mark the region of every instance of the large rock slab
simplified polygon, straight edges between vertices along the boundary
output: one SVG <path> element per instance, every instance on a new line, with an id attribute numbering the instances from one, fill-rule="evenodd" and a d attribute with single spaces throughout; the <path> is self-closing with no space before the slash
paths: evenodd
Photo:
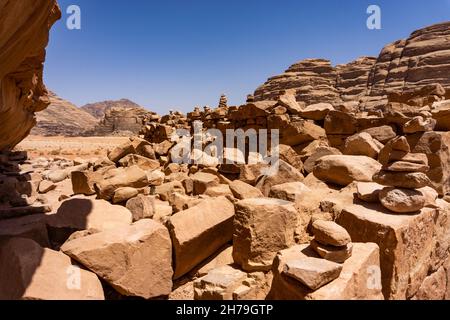
<path id="1" fill-rule="evenodd" d="M 49 239 L 46 224 L 46 220 L 47 216 L 42 214 L 33 215 L 12 219 L 0 220 L 0 237 L 18 237 L 23 238 L 30 239 L 34 241 L 43 247 L 50 247 Z"/>
<path id="2" fill-rule="evenodd" d="M 251 272 L 256 271 L 267 271 L 271 269 L 272 263 L 277 252 L 287 248 L 295 243 L 294 239 L 294 235 L 297 224 L 297 212 L 293 203 L 278 199 L 264 198 L 255 198 L 238 201 L 236 204 L 236 214 L 234 222 L 233 245 L 233 257 L 235 262 L 242 266 L 243 270 Z"/>
<path id="3" fill-rule="evenodd" d="M 433 238 L 435 233 L 435 224 L 436 210 L 428 208 L 423 209 L 416 215 L 397 215 L 377 204 L 368 204 L 360 205 L 356 204 L 345 208 L 336 221 L 348 231 L 354 242 L 373 242 L 379 244 L 383 289 L 383 293 L 386 299 L 403 299 L 411 298 L 415 293 L 427 274 L 428 269 L 431 263 L 431 258 L 434 248 Z"/>
<path id="4" fill-rule="evenodd" d="M 212 255 L 225 244 L 231 241 L 233 236 L 233 222 L 235 210 L 233 204 L 224 197 L 220 197 L 213 199 L 206 199 L 197 205 L 189 209 L 177 213 L 170 218 L 167 225 L 170 232 L 173 244 L 175 265 L 174 278 L 179 278 L 193 269 L 193 268 Z"/>
<path id="5" fill-rule="evenodd" d="M 330 156 L 325 156 L 318 161 L 313 172 L 316 177 L 321 180 L 326 182 L 344 186 L 348 185 L 354 181 L 371 182 L 374 174 L 381 170 L 382 166 L 380 163 L 371 158 L 364 156 L 353 156 L 334 155 Z"/>
<path id="6" fill-rule="evenodd" d="M 338 264 L 324 259 L 311 257 L 305 257 L 301 259 L 294 259 L 286 261 L 283 272 L 285 275 L 298 281 L 312 290 L 316 290 L 329 283 L 339 277 L 340 273 L 342 270 L 342 266 Z"/>
<path id="7" fill-rule="evenodd" d="M 383 296 L 381 293 L 381 281 L 379 269 L 379 249 L 377 245 L 372 243 L 353 243 L 353 254 L 342 266 L 342 270 L 338 278 L 315 291 L 310 289 L 296 280 L 284 274 L 285 266 L 289 261 L 308 258 L 319 258 L 309 245 L 298 245 L 280 252 L 275 259 L 273 270 L 274 276 L 271 291 L 268 296 L 268 299 L 281 300 L 382 300 Z"/>
<path id="8" fill-rule="evenodd" d="M 148 299 L 168 295 L 172 290 L 172 248 L 169 233 L 163 225 L 152 220 L 143 219 L 129 226 L 121 227 L 69 241 L 62 246 L 61 250 L 105 280 L 120 293 L 127 296 L 140 297 Z"/>
<path id="9" fill-rule="evenodd" d="M 46 221 L 50 239 L 54 242 L 62 244 L 73 232 L 92 229 L 100 231 L 111 229 L 122 226 L 126 226 L 132 223 L 132 215 L 129 210 L 121 206 L 112 205 L 108 202 L 104 200 L 98 200 L 86 198 L 73 198 L 63 202 L 55 214 L 48 216 Z"/>
<path id="10" fill-rule="evenodd" d="M 72 264 L 71 259 L 63 253 L 40 247 L 36 242 L 29 239 L 19 238 L 12 238 L 0 240 L 0 259 L 2 262 L 0 265 L 0 300 L 16 300 L 20 299 L 29 300 L 104 300 L 104 296 L 102 286 L 97 276 L 93 273 L 82 269 Z"/>
<path id="11" fill-rule="evenodd" d="M 247 278 L 247 273 L 244 272 L 231 266 L 223 266 L 212 270 L 205 276 L 194 282 L 194 286 L 195 300 L 233 300 L 233 294 L 236 289 L 238 289 Z"/>

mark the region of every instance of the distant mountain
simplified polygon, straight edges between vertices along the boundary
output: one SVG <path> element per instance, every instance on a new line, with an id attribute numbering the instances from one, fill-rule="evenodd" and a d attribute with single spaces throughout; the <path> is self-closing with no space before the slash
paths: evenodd
<path id="1" fill-rule="evenodd" d="M 80 136 L 84 131 L 91 130 L 99 123 L 99 120 L 94 117 L 90 114 L 76 106 L 72 103 L 59 97 L 55 93 L 50 92 L 49 96 L 51 103 L 48 108 L 40 112 L 36 113 L 37 125 L 32 129 L 31 134 L 35 135 L 52 136 L 56 136 L 60 135 L 67 136 Z"/>
<path id="2" fill-rule="evenodd" d="M 81 107 L 81 109 L 92 115 L 94 117 L 98 119 L 103 119 L 107 110 L 112 110 L 110 109 L 118 107 L 125 108 L 142 108 L 141 106 L 127 99 L 120 99 L 122 100 L 112 101 L 106 101 L 89 104 L 86 105 Z"/>

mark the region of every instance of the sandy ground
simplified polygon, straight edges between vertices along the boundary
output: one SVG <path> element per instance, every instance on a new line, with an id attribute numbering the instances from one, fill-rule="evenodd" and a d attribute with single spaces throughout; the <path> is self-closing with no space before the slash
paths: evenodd
<path id="1" fill-rule="evenodd" d="M 129 140 L 127 137 L 55 137 L 29 136 L 18 145 L 14 150 L 27 151 L 30 158 L 41 157 L 52 157 L 59 156 L 70 159 L 73 159 L 78 157 L 87 159 L 92 158 L 96 158 L 106 156 L 107 152 L 115 147 Z"/>

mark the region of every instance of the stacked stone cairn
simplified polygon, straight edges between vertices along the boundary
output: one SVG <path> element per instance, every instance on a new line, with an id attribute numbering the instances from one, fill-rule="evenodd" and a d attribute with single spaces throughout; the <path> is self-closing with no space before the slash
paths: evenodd
<path id="1" fill-rule="evenodd" d="M 395 213 L 402 214 L 407 214 L 419 212 L 427 205 L 427 195 L 431 182 L 426 173 L 430 170 L 426 154 L 415 153 L 411 153 L 411 148 L 406 138 L 402 136 L 394 139 L 387 143 L 385 147 L 381 150 L 379 160 L 383 166 L 382 170 L 375 175 L 373 180 L 380 185 L 387 186 L 379 191 L 378 197 L 383 207 Z"/>
<path id="2" fill-rule="evenodd" d="M 342 271 L 344 262 L 351 257 L 353 247 L 350 236 L 346 230 L 334 222 L 322 220 L 316 220 L 312 225 L 312 229 L 315 239 L 311 242 L 310 247 L 320 258 L 315 257 L 311 254 L 305 255 L 301 258 L 288 261 L 284 267 L 283 273 L 287 276 L 298 281 L 307 287 L 312 290 L 317 290 L 335 280 L 339 277 Z"/>

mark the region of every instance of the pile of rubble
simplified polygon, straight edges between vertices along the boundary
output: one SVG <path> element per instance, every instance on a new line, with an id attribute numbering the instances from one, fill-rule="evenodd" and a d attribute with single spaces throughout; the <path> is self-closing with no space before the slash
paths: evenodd
<path id="1" fill-rule="evenodd" d="M 408 116 L 361 118 L 328 105 L 303 107 L 287 92 L 280 100 L 261 103 L 249 103 L 231 112 L 230 124 L 244 129 L 259 126 L 250 119 L 264 118 L 268 124 L 279 118 L 281 125 L 275 127 L 281 131 L 279 170 L 275 174 L 267 175 L 268 164 L 237 161 L 232 164 L 204 161 L 181 164 L 172 161 L 171 152 L 178 142 L 169 135 L 179 128 L 191 129 L 194 119 L 173 111 L 166 117 L 154 118 L 144 130 L 148 139 L 133 137 L 125 144 L 109 151 L 107 158 L 90 160 L 38 159 L 30 161 L 13 153 L 3 159 L 3 177 L 11 176 L 6 167 L 16 160 L 16 176 L 11 188 L 23 202 L 19 213 L 14 212 L 15 201 L 4 202 L 0 225 L 1 235 L 7 237 L 0 250 L 1 261 L 11 261 L 12 256 L 22 257 L 17 263 L 5 264 L 3 275 L 10 274 L 20 265 L 32 275 L 46 274 L 58 264 L 71 268 L 82 265 L 82 279 L 89 285 L 76 293 L 66 287 L 67 276 L 33 277 L 32 283 L 23 283 L 25 278 L 0 276 L 0 283 L 10 283 L 11 290 L 4 293 L 4 298 L 40 298 L 113 299 L 129 297 L 139 298 L 200 299 L 448 299 L 447 281 L 450 259 L 449 218 L 450 206 L 444 193 L 450 186 L 447 178 L 448 133 L 433 131 L 436 122 L 430 117 Z M 356 119 L 377 119 L 346 138 L 342 145 L 333 145 L 327 134 L 335 115 Z M 241 149 L 225 148 L 223 157 L 229 159 L 246 159 Z M 16 183 L 29 174 L 30 191 L 28 197 Z M 199 113 L 202 119 L 215 113 L 208 111 Z M 401 127 L 386 119 L 401 119 Z M 238 114 L 245 120 L 234 120 Z M 316 137 L 310 128 L 320 132 Z M 40 210 L 34 212 L 37 200 Z M 229 112 L 234 108 L 221 106 Z M 42 260 L 36 267 L 29 265 Z M 50 286 L 53 290 L 41 290 Z"/>

